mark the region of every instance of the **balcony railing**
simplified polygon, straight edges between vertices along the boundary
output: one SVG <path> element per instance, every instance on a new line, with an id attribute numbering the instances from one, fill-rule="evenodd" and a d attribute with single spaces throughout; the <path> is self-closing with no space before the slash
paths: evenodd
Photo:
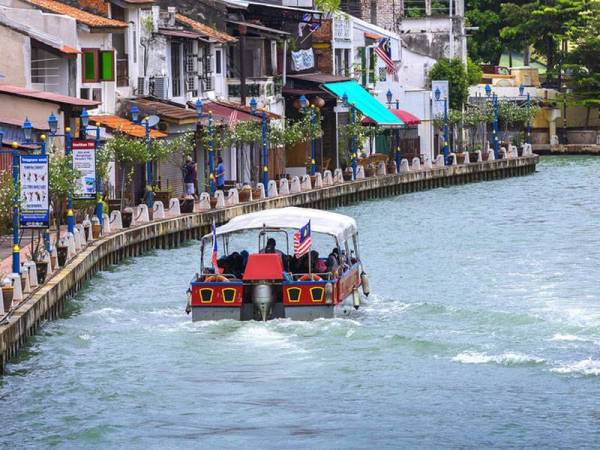
<path id="1" fill-rule="evenodd" d="M 261 77 L 259 78 L 246 78 L 246 95 L 250 97 L 270 97 L 282 94 L 282 82 L 281 77 Z M 228 97 L 240 97 L 241 87 L 240 80 L 236 78 L 227 78 Z"/>
<path id="2" fill-rule="evenodd" d="M 335 40 L 351 40 L 351 31 L 350 20 L 345 19 L 341 18 L 336 18 L 333 23 L 333 31 Z"/>

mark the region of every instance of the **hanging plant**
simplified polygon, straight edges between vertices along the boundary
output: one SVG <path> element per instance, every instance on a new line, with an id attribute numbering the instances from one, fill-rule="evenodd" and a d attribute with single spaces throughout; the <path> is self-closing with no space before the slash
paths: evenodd
<path id="1" fill-rule="evenodd" d="M 12 210 L 15 192 L 13 184 L 12 174 L 7 170 L 0 172 L 0 235 L 8 234 L 12 227 Z"/>

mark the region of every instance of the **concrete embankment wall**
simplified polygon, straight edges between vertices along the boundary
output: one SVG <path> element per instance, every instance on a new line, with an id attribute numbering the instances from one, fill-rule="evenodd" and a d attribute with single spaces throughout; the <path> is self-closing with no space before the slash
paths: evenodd
<path id="1" fill-rule="evenodd" d="M 539 157 L 535 156 L 506 160 L 501 160 L 377 177 L 312 190 L 295 194 L 246 203 L 222 209 L 213 210 L 201 213 L 188 214 L 153 222 L 116 232 L 91 243 L 44 284 L 30 295 L 11 315 L 7 324 L 0 326 L 0 370 L 4 371 L 5 363 L 13 357 L 30 336 L 34 334 L 44 321 L 56 318 L 61 314 L 66 299 L 76 293 L 86 281 L 98 271 L 129 257 L 138 256 L 149 250 L 158 248 L 162 249 L 176 247 L 186 240 L 197 239 L 209 232 L 213 220 L 219 225 L 236 216 L 269 208 L 300 206 L 328 209 L 366 200 L 425 190 L 440 187 L 526 175 L 534 172 Z"/>

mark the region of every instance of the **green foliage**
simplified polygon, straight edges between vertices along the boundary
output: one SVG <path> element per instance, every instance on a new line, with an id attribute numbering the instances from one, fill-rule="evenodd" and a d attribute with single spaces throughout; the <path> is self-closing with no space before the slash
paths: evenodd
<path id="1" fill-rule="evenodd" d="M 333 12 L 339 10 L 340 6 L 340 0 L 315 0 L 315 8 L 322 11 L 329 12 Z"/>
<path id="2" fill-rule="evenodd" d="M 114 159 L 114 160 L 122 165 L 132 165 L 146 161 L 148 153 L 145 142 L 140 139 L 134 139 L 122 134 L 115 134 L 114 137 L 107 141 L 104 146 Z"/>
<path id="3" fill-rule="evenodd" d="M 369 127 L 363 126 L 361 122 L 363 116 L 357 109 L 356 114 L 356 120 L 354 124 L 352 124 L 350 111 L 349 113 L 348 124 L 339 127 L 339 142 L 340 150 L 343 154 L 345 149 L 349 149 L 350 152 L 351 141 L 353 137 L 356 138 L 357 146 L 357 150 L 360 152 L 364 146 L 369 135 Z"/>
<path id="4" fill-rule="evenodd" d="M 12 224 L 12 209 L 15 197 L 15 192 L 13 184 L 12 173 L 8 170 L 0 171 L 0 235 L 6 234 L 11 230 Z"/>
<path id="5" fill-rule="evenodd" d="M 453 109 L 461 109 L 468 97 L 469 78 L 466 70 L 461 60 L 457 58 L 451 59 L 442 58 L 435 63 L 431 69 L 429 76 L 429 80 L 448 80 L 449 84 L 449 107 Z"/>
<path id="6" fill-rule="evenodd" d="M 525 105 L 520 105 L 515 102 L 507 101 L 499 101 L 498 105 L 499 109 L 499 117 L 500 121 L 506 128 L 515 126 L 516 125 L 524 125 L 528 122 L 533 119 L 539 110 L 539 107 L 532 105 L 529 106 Z"/>
<path id="7" fill-rule="evenodd" d="M 465 16 L 469 26 L 475 26 L 480 28 L 472 32 L 474 36 L 469 38 L 468 45 L 468 51 L 471 58 L 478 63 L 498 64 L 502 55 L 503 43 L 499 38 L 500 30 L 502 26 L 500 10 L 501 8 L 501 2 L 490 0 L 467 0 L 465 6 Z"/>
<path id="8" fill-rule="evenodd" d="M 110 148 L 106 148 L 105 146 L 101 146 L 100 148 L 96 149 L 96 175 L 99 179 L 103 181 L 107 179 L 108 175 L 108 171 L 109 163 L 113 160 L 113 156 Z"/>
<path id="9" fill-rule="evenodd" d="M 80 172 L 72 167 L 72 160 L 71 156 L 65 156 L 58 154 L 54 154 L 49 161 L 49 181 L 50 199 L 54 202 L 59 202 L 65 200 L 69 195 L 73 195 L 75 193 L 76 183 L 80 176 Z"/>
<path id="10" fill-rule="evenodd" d="M 471 58 L 467 56 L 467 73 L 468 81 L 469 85 L 475 85 L 479 84 L 482 78 L 483 73 L 479 65 L 473 62 Z"/>

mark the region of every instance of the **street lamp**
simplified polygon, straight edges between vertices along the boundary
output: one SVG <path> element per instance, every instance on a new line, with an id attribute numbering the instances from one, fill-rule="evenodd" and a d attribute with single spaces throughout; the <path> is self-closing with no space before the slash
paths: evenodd
<path id="1" fill-rule="evenodd" d="M 351 155 L 352 175 L 352 179 L 356 181 L 357 163 L 357 140 L 354 132 L 353 131 L 351 141 Z M 349 101 L 349 97 L 345 91 L 342 97 L 343 105 L 346 107 L 350 107 L 351 117 L 351 123 L 354 129 L 356 122 L 356 110 L 353 102 L 350 106 Z"/>
<path id="2" fill-rule="evenodd" d="M 523 96 L 524 94 L 525 87 L 523 83 L 522 82 L 519 86 L 519 96 Z"/>
<path id="3" fill-rule="evenodd" d="M 316 137 L 314 134 L 314 129 L 316 120 L 315 107 L 314 104 L 310 109 L 310 121 L 311 129 L 310 128 L 311 135 L 311 166 L 310 175 L 313 176 L 316 174 Z"/>
<path id="4" fill-rule="evenodd" d="M 149 118 L 147 117 L 141 120 L 139 116 L 140 112 L 139 108 L 134 104 L 130 109 L 130 114 L 133 122 L 139 125 L 143 125 L 145 130 L 145 143 L 148 151 L 150 146 L 150 131 Z M 145 196 L 146 204 L 150 211 L 153 207 L 152 168 L 152 161 L 148 158 L 146 162 L 146 192 Z M 82 124 L 83 122 L 83 112 L 82 114 Z"/>
<path id="5" fill-rule="evenodd" d="M 487 97 L 490 97 L 492 93 L 492 89 L 490 85 L 488 84 L 486 84 L 485 88 L 485 92 Z"/>
<path id="6" fill-rule="evenodd" d="M 262 162 L 263 184 L 265 191 L 265 195 L 268 196 L 268 192 L 269 172 L 268 168 L 269 158 L 268 150 L 267 133 L 267 117 L 266 112 L 263 111 L 261 115 L 261 132 L 262 154 Z M 257 114 L 257 100 L 253 97 L 250 101 L 251 112 L 255 117 Z M 306 100 L 307 104 L 308 102 L 304 96 L 301 96 Z M 301 101 L 302 104 L 302 98 Z"/>
<path id="7" fill-rule="evenodd" d="M 32 125 L 28 118 L 26 117 L 24 122 L 23 125 L 23 131 L 25 142 L 31 142 L 32 138 Z"/>
<path id="8" fill-rule="evenodd" d="M 20 258 L 19 235 L 19 194 L 18 190 L 19 182 L 19 168 L 20 164 L 18 146 L 17 141 L 11 144 L 12 150 L 2 150 L 3 132 L 0 130 L 0 154 L 10 154 L 12 157 L 12 172 L 13 184 L 12 221 L 13 236 L 12 245 L 12 273 L 16 274 L 20 274 Z"/>
<path id="9" fill-rule="evenodd" d="M 386 95 L 388 107 L 389 110 L 390 108 L 392 103 L 393 95 L 393 94 L 390 88 L 387 92 Z"/>
<path id="10" fill-rule="evenodd" d="M 203 117 L 203 104 L 200 98 L 198 98 L 195 103 L 195 107 L 198 118 L 199 119 Z"/>
<path id="11" fill-rule="evenodd" d="M 299 100 L 300 102 L 301 110 L 303 111 L 308 107 L 309 103 L 309 102 L 306 96 L 304 95 L 302 95 Z"/>
<path id="12" fill-rule="evenodd" d="M 137 105 L 133 105 L 130 110 L 131 118 L 134 123 L 139 123 L 139 115 L 140 111 Z"/>
<path id="13" fill-rule="evenodd" d="M 48 119 L 48 122 L 50 133 L 52 136 L 56 135 L 58 125 L 58 121 L 56 117 L 52 111 Z"/>
<path id="14" fill-rule="evenodd" d="M 101 145 L 100 136 L 100 123 L 96 123 L 96 127 L 89 127 L 89 114 L 84 108 L 80 116 L 81 122 L 80 135 L 80 139 L 85 140 L 87 139 L 87 133 L 90 129 L 95 131 L 95 151 L 97 152 Z M 102 180 L 96 176 L 96 209 L 95 213 L 98 220 L 99 225 L 103 226 L 103 189 Z M 69 148 L 69 153 L 72 149 L 70 130 L 68 127 L 64 135 L 66 140 L 65 149 Z M 70 232 L 73 232 L 75 224 L 74 217 L 71 215 L 67 217 L 68 221 L 68 227 Z M 72 225 L 73 231 L 71 228 Z"/>
<path id="15" fill-rule="evenodd" d="M 443 148 L 444 160 L 445 165 L 448 165 L 449 150 L 448 123 L 448 100 L 446 95 L 443 99 L 444 109 L 444 126 L 443 130 L 444 136 L 444 144 Z M 435 101 L 442 101 L 441 96 L 441 92 L 438 86 L 434 93 Z"/>
<path id="16" fill-rule="evenodd" d="M 493 93 L 492 100 L 492 106 L 494 114 L 494 117 L 492 125 L 492 137 L 493 141 L 492 142 L 494 153 L 495 158 L 497 159 L 499 155 L 499 139 L 498 135 L 499 131 L 499 108 L 497 95 Z"/>

